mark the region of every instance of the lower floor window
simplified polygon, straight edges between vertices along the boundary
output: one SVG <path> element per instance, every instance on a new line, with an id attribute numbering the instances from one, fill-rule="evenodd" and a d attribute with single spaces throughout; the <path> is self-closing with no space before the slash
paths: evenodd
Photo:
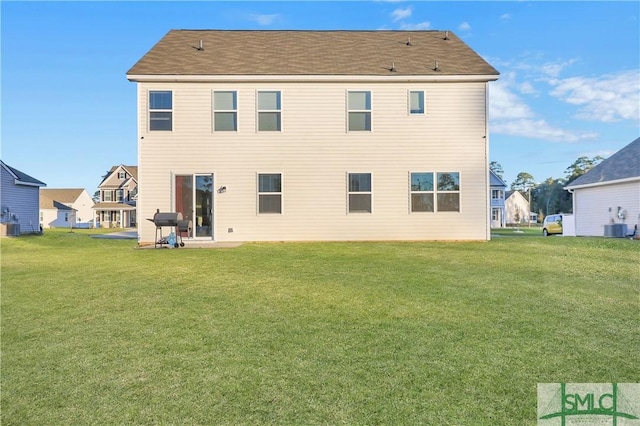
<path id="1" fill-rule="evenodd" d="M 348 173 L 348 209 L 349 213 L 372 213 L 372 196 L 371 173 Z"/>
<path id="2" fill-rule="evenodd" d="M 411 212 L 432 212 L 436 211 L 443 212 L 447 211 L 460 212 L 460 183 L 459 172 L 416 172 L 410 174 L 410 180 Z"/>
<path id="3" fill-rule="evenodd" d="M 258 213 L 273 213 L 282 214 L 282 181 L 281 174 L 258 174 Z"/>
<path id="4" fill-rule="evenodd" d="M 439 172 L 437 175 L 437 211 L 447 211 L 460 212 L 460 181 L 458 172 Z"/>

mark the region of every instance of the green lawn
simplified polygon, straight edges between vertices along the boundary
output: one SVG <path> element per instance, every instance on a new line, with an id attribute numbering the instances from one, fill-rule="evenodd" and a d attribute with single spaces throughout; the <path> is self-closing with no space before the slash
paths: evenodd
<path id="1" fill-rule="evenodd" d="M 246 244 L 232 249 L 135 249 L 135 241 L 92 239 L 89 231 L 63 232 L 1 240 L 1 424 L 5 425 L 152 424 L 216 424 L 239 425 L 279 424 L 536 425 L 536 385 L 543 382 L 640 382 L 640 333 L 639 322 L 640 242 L 626 239 L 548 237 L 532 232 L 499 231 L 491 242 L 451 243 L 303 243 Z"/>

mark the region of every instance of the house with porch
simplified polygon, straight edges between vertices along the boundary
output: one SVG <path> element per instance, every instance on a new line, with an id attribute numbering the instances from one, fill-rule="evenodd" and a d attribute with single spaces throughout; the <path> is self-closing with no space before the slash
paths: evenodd
<path id="1" fill-rule="evenodd" d="M 99 194 L 99 201 L 93 206 L 96 216 L 96 226 L 106 228 L 135 228 L 137 223 L 137 214 L 138 180 L 138 166 L 133 166 L 118 165 L 112 167 L 98 186 Z"/>
<path id="2" fill-rule="evenodd" d="M 505 192 L 507 185 L 500 177 L 491 170 L 490 171 L 490 185 L 491 197 L 490 195 L 491 203 L 491 228 L 500 228 L 505 227 L 506 223 L 505 208 Z"/>
<path id="3" fill-rule="evenodd" d="M 36 233 L 40 233 L 39 214 L 39 208 L 40 188 L 46 186 L 45 183 L 17 169 L 12 167 L 0 160 L 1 187 L 0 188 L 0 235 L 4 235 L 17 236 L 23 234 Z"/>
<path id="4" fill-rule="evenodd" d="M 127 78 L 137 85 L 138 149 L 138 216 L 149 219 L 157 212 L 178 212 L 194 226 L 185 240 L 220 241 L 403 240 L 490 240 L 490 175 L 488 165 L 489 134 L 487 113 L 489 85 L 500 73 L 451 31 L 255 31 L 171 30 L 127 72 Z M 140 244 L 154 242 L 156 225 L 150 220 L 137 220 Z"/>
<path id="5" fill-rule="evenodd" d="M 45 228 L 54 228 L 58 227 L 71 228 L 89 228 L 94 226 L 94 221 L 95 211 L 93 210 L 94 202 L 85 188 L 40 188 L 40 224 Z"/>

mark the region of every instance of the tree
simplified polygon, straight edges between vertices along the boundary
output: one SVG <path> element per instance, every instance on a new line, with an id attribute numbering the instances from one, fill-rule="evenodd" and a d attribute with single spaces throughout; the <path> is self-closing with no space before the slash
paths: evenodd
<path id="1" fill-rule="evenodd" d="M 564 184 L 567 185 L 594 167 L 601 162 L 604 158 L 598 155 L 592 158 L 589 158 L 585 156 L 580 157 L 565 170 L 565 179 Z"/>
<path id="2" fill-rule="evenodd" d="M 100 191 L 98 190 L 96 191 L 95 191 L 92 197 L 92 200 L 95 202 L 93 203 L 98 203 L 100 200 Z"/>
<path id="3" fill-rule="evenodd" d="M 504 172 L 502 167 L 501 164 L 495 161 L 491 161 L 489 165 L 490 170 L 494 172 L 500 179 L 503 179 Z"/>
<path id="4" fill-rule="evenodd" d="M 514 181 L 511 185 L 511 190 L 517 190 L 523 192 L 527 192 L 531 188 L 536 186 L 534 177 L 530 174 L 526 172 L 520 172 Z"/>

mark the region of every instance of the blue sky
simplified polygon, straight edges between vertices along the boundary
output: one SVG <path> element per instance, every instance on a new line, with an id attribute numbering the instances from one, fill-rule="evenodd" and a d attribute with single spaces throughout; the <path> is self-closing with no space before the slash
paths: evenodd
<path id="1" fill-rule="evenodd" d="M 564 177 L 564 170 L 580 156 L 610 155 L 640 136 L 640 3 L 636 1 L 578 2 L 444 2 L 379 1 L 337 2 L 168 2 L 18 2 L 0 1 L 1 31 L 1 157 L 8 164 L 47 183 L 50 188 L 85 187 L 92 195 L 103 175 L 114 164 L 137 164 L 136 87 L 126 79 L 126 71 L 171 29 L 239 29 L 452 30 L 502 73 L 499 80 L 490 85 L 490 159 L 502 165 L 509 185 L 520 171 L 531 173 L 537 181 Z"/>

